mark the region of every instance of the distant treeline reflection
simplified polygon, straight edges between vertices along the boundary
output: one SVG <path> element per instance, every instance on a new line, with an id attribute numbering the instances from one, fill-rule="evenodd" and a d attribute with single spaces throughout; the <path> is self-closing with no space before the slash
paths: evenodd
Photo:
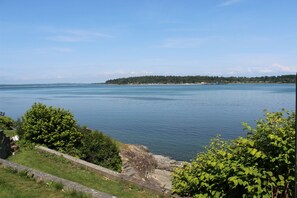
<path id="1" fill-rule="evenodd" d="M 116 79 L 108 80 L 104 83 L 109 84 L 217 84 L 240 83 L 295 83 L 295 75 L 283 75 L 279 76 L 273 76 L 251 77 L 230 77 L 208 76 L 144 76 L 136 77 L 120 78 Z"/>

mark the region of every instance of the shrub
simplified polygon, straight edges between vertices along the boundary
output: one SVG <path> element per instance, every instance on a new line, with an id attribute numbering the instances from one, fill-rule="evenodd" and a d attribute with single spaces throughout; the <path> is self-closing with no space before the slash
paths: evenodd
<path id="1" fill-rule="evenodd" d="M 0 129 L 3 130 L 12 130 L 14 126 L 14 120 L 11 118 L 7 116 L 0 116 Z"/>
<path id="2" fill-rule="evenodd" d="M 295 136 L 295 113 L 282 111 L 274 113 L 268 112 L 265 113 L 266 118 L 256 121 L 256 125 L 255 129 L 244 123 L 244 127 L 248 132 L 245 138 L 241 137 L 230 141 L 225 141 L 219 137 L 213 139 L 210 144 L 206 149 L 206 151 L 198 154 L 195 160 L 181 168 L 175 170 L 172 181 L 173 187 L 173 192 L 183 196 L 206 197 L 291 197 L 294 190 Z"/>
<path id="3" fill-rule="evenodd" d="M 35 143 L 44 145 L 52 149 L 67 153 L 71 155 L 75 155 L 86 161 L 106 167 L 117 171 L 121 171 L 121 159 L 119 155 L 119 151 L 113 140 L 99 131 L 92 131 L 84 127 L 79 127 L 70 112 L 60 108 L 50 107 L 40 103 L 35 103 L 18 122 L 17 132 L 21 139 L 25 143 Z"/>
<path id="4" fill-rule="evenodd" d="M 40 103 L 35 103 L 25 114 L 22 118 L 18 131 L 20 138 L 26 142 L 31 142 L 33 143 L 45 145 L 50 148 L 53 149 L 71 154 L 79 155 L 77 148 L 80 144 L 80 140 L 82 137 L 82 133 L 78 130 L 76 126 L 76 122 L 73 116 L 70 112 L 60 108 L 50 107 Z"/>
<path id="5" fill-rule="evenodd" d="M 86 160 L 86 161 L 117 171 L 121 171 L 121 159 L 119 155 L 119 151 L 116 145 L 111 138 L 98 131 L 91 131 L 85 128 L 81 129 L 83 131 L 82 146 L 80 150 L 82 154 L 82 159 Z"/>

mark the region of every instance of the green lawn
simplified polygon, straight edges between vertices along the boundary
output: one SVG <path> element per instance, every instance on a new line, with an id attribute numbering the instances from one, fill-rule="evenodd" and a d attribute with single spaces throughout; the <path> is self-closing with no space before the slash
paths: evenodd
<path id="1" fill-rule="evenodd" d="M 32 149 L 26 148 L 27 149 L 23 149 L 15 155 L 10 157 L 9 160 L 23 165 L 38 170 L 57 176 L 63 178 L 76 182 L 86 186 L 119 197 L 134 198 L 139 198 L 160 197 L 152 193 L 139 188 L 122 181 L 117 181 L 111 180 L 94 172 L 76 166 L 67 161 L 66 159 L 45 153 L 37 150 L 33 148 Z"/>
<path id="2" fill-rule="evenodd" d="M 37 182 L 33 179 L 28 177 L 23 173 L 15 173 L 17 172 L 0 166 L 0 197 L 7 198 L 39 198 L 46 197 L 57 198 L 74 197 L 78 198 L 91 197 L 85 194 L 73 192 L 66 192 L 62 191 L 63 186 L 58 184 L 48 182 L 48 183 L 41 182 Z"/>

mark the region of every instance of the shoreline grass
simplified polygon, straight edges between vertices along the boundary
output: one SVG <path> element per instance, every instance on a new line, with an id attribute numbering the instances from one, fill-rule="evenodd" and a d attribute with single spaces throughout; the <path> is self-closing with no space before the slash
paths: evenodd
<path id="1" fill-rule="evenodd" d="M 84 193 L 73 191 L 63 191 L 63 185 L 53 182 L 38 182 L 33 178 L 28 176 L 26 172 L 18 172 L 14 169 L 6 168 L 0 166 L 0 197 L 11 198 L 16 198 L 14 197 L 23 198 L 37 198 L 41 197 L 62 198 L 90 198 L 90 196 Z"/>

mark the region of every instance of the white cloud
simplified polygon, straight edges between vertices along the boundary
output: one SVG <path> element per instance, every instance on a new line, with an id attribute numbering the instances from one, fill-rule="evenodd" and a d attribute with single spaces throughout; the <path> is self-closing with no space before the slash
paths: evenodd
<path id="1" fill-rule="evenodd" d="M 194 48 L 199 47 L 207 40 L 209 40 L 206 38 L 168 38 L 170 39 L 165 39 L 161 44 L 156 47 L 160 48 Z"/>
<path id="2" fill-rule="evenodd" d="M 287 66 L 276 63 L 275 63 L 271 65 L 273 66 L 272 67 L 280 71 L 285 72 L 291 73 L 295 72 L 293 73 L 297 72 L 297 67 L 295 66 L 296 67 L 292 66 Z"/>
<path id="3" fill-rule="evenodd" d="M 74 48 L 68 47 L 56 46 L 52 46 L 54 47 L 49 47 L 35 48 L 28 50 L 27 50 L 23 52 L 21 51 L 23 53 L 29 52 L 31 54 L 42 55 L 46 55 L 44 54 L 48 55 L 53 53 L 57 54 L 55 53 L 67 53 L 74 52 L 75 50 Z"/>
<path id="4" fill-rule="evenodd" d="M 174 28 L 168 28 L 163 30 L 163 31 L 168 32 L 202 32 L 211 31 L 208 29 L 204 28 L 188 27 L 178 27 Z"/>
<path id="5" fill-rule="evenodd" d="M 43 31 L 47 32 L 52 35 L 47 38 L 54 41 L 63 42 L 84 42 L 95 41 L 104 38 L 111 38 L 112 36 L 110 35 L 95 31 L 84 30 L 80 29 L 60 29 L 56 28 L 46 27 L 47 28 L 42 28 Z"/>
<path id="6" fill-rule="evenodd" d="M 232 5 L 243 1 L 244 0 L 225 0 L 217 6 L 222 7 L 223 7 Z"/>
<path id="7" fill-rule="evenodd" d="M 75 50 L 71 48 L 57 47 L 53 47 L 55 48 L 51 48 L 51 50 L 59 52 L 71 52 Z"/>
<path id="8" fill-rule="evenodd" d="M 258 66 L 250 67 L 237 67 L 229 68 L 226 70 L 226 74 L 229 75 L 249 76 L 270 75 L 279 75 L 296 73 L 297 71 L 297 66 L 286 66 L 276 63 L 275 63 L 268 66 L 264 66 L 262 67 Z"/>
<path id="9" fill-rule="evenodd" d="M 116 71 L 112 71 L 102 72 L 98 74 L 99 76 L 112 77 L 116 76 L 121 77 L 139 76 L 148 75 L 152 75 L 153 73 L 154 72 L 144 71 L 128 71 L 118 70 Z"/>
<path id="10" fill-rule="evenodd" d="M 51 40 L 61 42 L 79 42 L 84 40 L 83 38 L 71 35 L 66 36 L 64 35 L 55 35 L 57 36 L 52 36 L 48 38 Z"/>

